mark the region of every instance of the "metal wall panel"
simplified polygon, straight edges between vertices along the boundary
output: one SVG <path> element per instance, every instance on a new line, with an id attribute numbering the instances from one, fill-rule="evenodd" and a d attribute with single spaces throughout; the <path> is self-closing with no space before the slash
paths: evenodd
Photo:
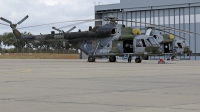
<path id="1" fill-rule="evenodd" d="M 151 15 L 150 11 L 146 11 L 146 23 L 150 23 L 151 21 Z"/>
<path id="2" fill-rule="evenodd" d="M 185 4 L 192 3 L 190 4 L 195 3 L 199 3 L 200 1 L 198 0 L 189 0 L 191 1 L 185 0 L 121 0 L 120 3 L 123 8 L 127 8 L 130 7 L 128 8 L 133 7 L 131 8 L 136 7 L 143 7 L 158 6 L 163 6 L 161 7 L 168 6 L 172 6 L 176 4 L 177 5 L 181 4 Z"/>
<path id="3" fill-rule="evenodd" d="M 137 20 L 135 21 L 140 22 L 140 11 L 138 11 L 137 13 L 136 11 L 137 19 Z M 137 23 L 136 26 L 138 28 L 142 27 L 141 26 L 141 23 Z"/>
<path id="4" fill-rule="evenodd" d="M 146 24 L 146 11 L 141 11 L 141 22 L 145 22 Z M 143 28 L 147 26 L 145 24 L 141 24 L 142 29 Z M 143 30 L 144 33 L 146 30 Z"/>
<path id="5" fill-rule="evenodd" d="M 164 25 L 164 11 L 163 10 L 159 10 L 159 24 Z"/>
<path id="6" fill-rule="evenodd" d="M 99 13 L 104 13 L 106 11 L 115 11 L 117 9 L 124 9 L 126 11 L 132 11 L 143 10 L 158 9 L 175 8 L 188 7 L 189 5 L 192 6 L 198 6 L 200 5 L 200 1 L 198 0 L 189 0 L 191 1 L 185 0 L 164 0 L 166 1 L 160 0 L 142 0 L 138 1 L 134 0 L 121 0 L 121 2 L 116 4 L 102 5 L 96 5 L 95 7 L 95 11 Z"/>
<path id="7" fill-rule="evenodd" d="M 126 14 L 128 15 L 126 15 L 127 17 L 126 21 L 127 20 L 131 21 L 132 15 L 131 16 L 132 12 L 127 12 Z M 126 26 L 128 27 L 132 27 L 131 22 L 126 22 Z"/>
<path id="8" fill-rule="evenodd" d="M 121 11 L 120 13 L 119 11 L 118 16 L 119 19 L 123 19 Z M 119 20 L 118 24 L 122 24 L 121 20 L 120 22 Z"/>
<path id="9" fill-rule="evenodd" d="M 196 32 L 200 33 L 198 32 L 200 32 L 199 28 L 200 30 L 200 7 L 196 7 L 196 9 L 195 7 L 196 11 L 195 24 L 196 22 L 195 26 L 196 24 L 195 31 Z M 199 35 L 195 35 L 195 38 L 196 50 L 197 53 L 200 53 L 200 36 Z"/>

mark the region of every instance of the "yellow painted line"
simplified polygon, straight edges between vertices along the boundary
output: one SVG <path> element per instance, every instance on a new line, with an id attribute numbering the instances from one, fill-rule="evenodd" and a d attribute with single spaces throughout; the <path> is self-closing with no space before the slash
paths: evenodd
<path id="1" fill-rule="evenodd" d="M 21 71 L 19 70 L 14 71 L 16 70 L 12 71 L 14 70 L 10 71 L 12 70 L 8 71 L 2 72 L 1 73 L 0 75 L 7 74 L 15 74 L 24 73 L 28 73 L 32 71 L 29 69 L 26 69 L 22 70 Z"/>
<path id="2" fill-rule="evenodd" d="M 23 69 L 25 70 L 20 72 L 25 73 L 31 72 L 31 70 L 29 69 Z"/>

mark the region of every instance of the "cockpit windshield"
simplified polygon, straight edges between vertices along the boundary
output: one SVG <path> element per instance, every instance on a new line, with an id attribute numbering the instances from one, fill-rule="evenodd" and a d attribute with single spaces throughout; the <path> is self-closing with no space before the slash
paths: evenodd
<path id="1" fill-rule="evenodd" d="M 149 40 L 145 40 L 146 46 L 151 46 L 150 41 Z"/>
<path id="2" fill-rule="evenodd" d="M 149 37 L 149 40 L 152 45 L 159 45 L 158 41 L 154 38 L 153 37 Z"/>

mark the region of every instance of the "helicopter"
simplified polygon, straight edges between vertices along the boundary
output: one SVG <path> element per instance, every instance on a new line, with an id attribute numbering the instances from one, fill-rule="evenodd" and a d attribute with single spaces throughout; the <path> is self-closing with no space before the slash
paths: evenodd
<path id="1" fill-rule="evenodd" d="M 169 32 L 164 30 L 165 29 L 159 29 L 154 26 L 149 26 L 146 28 L 150 29 L 151 28 L 150 34 L 149 35 L 154 37 L 160 44 L 160 50 L 162 51 L 163 55 L 168 55 L 168 60 L 175 60 L 175 59 L 177 55 L 186 54 L 188 55 L 192 53 L 192 51 L 189 46 L 189 45 L 186 41 L 186 39 L 182 37 Z M 144 60 L 148 60 L 149 58 L 148 56 L 144 56 L 143 58 Z M 164 32 L 165 34 L 162 33 Z"/>
<path id="2" fill-rule="evenodd" d="M 109 61 L 112 62 L 116 62 L 116 56 L 123 56 L 123 57 L 128 59 L 128 62 L 131 62 L 132 58 L 132 56 L 138 56 L 135 60 L 136 63 L 141 63 L 142 61 L 141 56 L 146 55 L 160 55 L 161 53 L 160 49 L 160 45 L 157 40 L 153 37 L 146 35 L 139 35 L 137 34 L 141 34 L 139 30 L 130 28 L 125 28 L 123 25 L 115 23 L 116 17 L 106 17 L 105 20 L 109 21 L 109 23 L 105 25 L 98 27 L 90 28 L 90 30 L 89 31 L 79 32 L 70 32 L 72 33 L 62 31 L 62 33 L 59 33 L 51 32 L 51 34 L 41 35 L 26 36 L 22 36 L 20 32 L 16 29 L 17 24 L 20 24 L 28 18 L 28 16 L 26 16 L 20 21 L 16 24 L 11 24 L 13 23 L 1 17 L 1 20 L 6 21 L 4 22 L 10 23 L 10 26 L 13 30 L 13 32 L 17 40 L 23 41 L 32 40 L 45 41 L 49 41 L 57 39 L 62 40 L 67 40 L 67 42 L 75 46 L 81 50 L 86 54 L 88 55 L 88 61 L 90 62 L 94 62 L 96 57 L 102 57 L 104 56 L 109 57 Z M 133 30 L 137 31 L 136 32 L 135 34 Z M 55 26 L 54 29 L 56 29 Z"/>
<path id="3" fill-rule="evenodd" d="M 9 25 L 13 30 L 13 32 L 18 42 L 19 41 L 35 40 L 40 41 L 51 41 L 57 39 L 62 40 L 66 40 L 71 44 L 75 46 L 81 50 L 86 54 L 88 55 L 88 61 L 90 62 L 94 62 L 96 57 L 109 57 L 109 61 L 112 62 L 116 62 L 116 56 L 122 56 L 123 58 L 128 60 L 128 62 L 131 62 L 132 58 L 132 56 L 137 56 L 135 60 L 136 63 L 140 63 L 142 62 L 142 58 L 143 56 L 162 55 L 162 52 L 160 48 L 161 47 L 157 37 L 156 36 L 161 38 L 164 37 L 159 35 L 159 36 L 152 32 L 153 27 L 148 27 L 148 28 L 145 34 L 141 34 L 141 33 L 140 29 L 133 28 L 127 27 L 121 24 L 117 24 L 116 20 L 117 21 L 121 21 L 116 17 L 110 16 L 104 18 L 104 21 L 109 21 L 109 23 L 101 26 L 97 26 L 93 28 L 89 27 L 89 31 L 79 32 L 71 32 L 70 34 L 71 29 L 67 32 L 63 31 L 54 27 L 52 28 L 56 30 L 60 32 L 59 33 L 51 32 L 51 34 L 42 35 L 26 36 L 27 37 L 22 36 L 16 28 L 17 24 L 21 24 L 22 22 L 28 18 L 28 16 L 26 16 L 26 17 L 16 24 L 12 24 L 13 23 L 3 18 L 0 19 L 6 22 L 11 24 Z M 189 33 L 187 31 L 183 31 L 181 32 L 185 32 Z M 155 26 L 157 25 L 151 24 L 149 24 Z M 129 21 L 132 22 L 136 22 L 134 21 Z M 169 28 L 173 30 L 175 29 Z M 144 23 L 147 24 L 149 23 Z"/>
<path id="4" fill-rule="evenodd" d="M 145 30 L 150 29 L 148 34 L 149 36 L 153 36 L 160 44 L 160 50 L 162 51 L 162 55 L 166 55 L 168 56 L 167 60 L 175 60 L 177 55 L 185 54 L 190 55 L 192 52 L 189 45 L 186 41 L 186 39 L 182 37 L 170 32 L 170 30 L 178 32 L 183 33 L 190 35 L 195 34 L 200 35 L 200 34 L 195 32 L 191 32 L 174 28 L 169 27 L 155 24 L 143 22 L 134 21 L 130 20 L 125 20 L 123 21 L 130 22 L 139 23 L 147 25 L 150 25 L 144 28 Z M 149 56 L 143 56 L 144 61 L 149 59 Z"/>

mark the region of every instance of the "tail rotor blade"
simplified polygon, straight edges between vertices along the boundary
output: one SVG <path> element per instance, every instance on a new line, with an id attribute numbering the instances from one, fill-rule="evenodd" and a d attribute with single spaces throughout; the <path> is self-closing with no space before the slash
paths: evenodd
<path id="1" fill-rule="evenodd" d="M 2 17 L 0 17 L 0 19 L 4 21 L 5 22 L 10 23 L 8 24 L 12 24 L 12 22 Z"/>
<path id="2" fill-rule="evenodd" d="M 28 15 L 26 16 L 21 20 L 16 24 L 20 24 L 26 20 L 29 16 Z"/>

